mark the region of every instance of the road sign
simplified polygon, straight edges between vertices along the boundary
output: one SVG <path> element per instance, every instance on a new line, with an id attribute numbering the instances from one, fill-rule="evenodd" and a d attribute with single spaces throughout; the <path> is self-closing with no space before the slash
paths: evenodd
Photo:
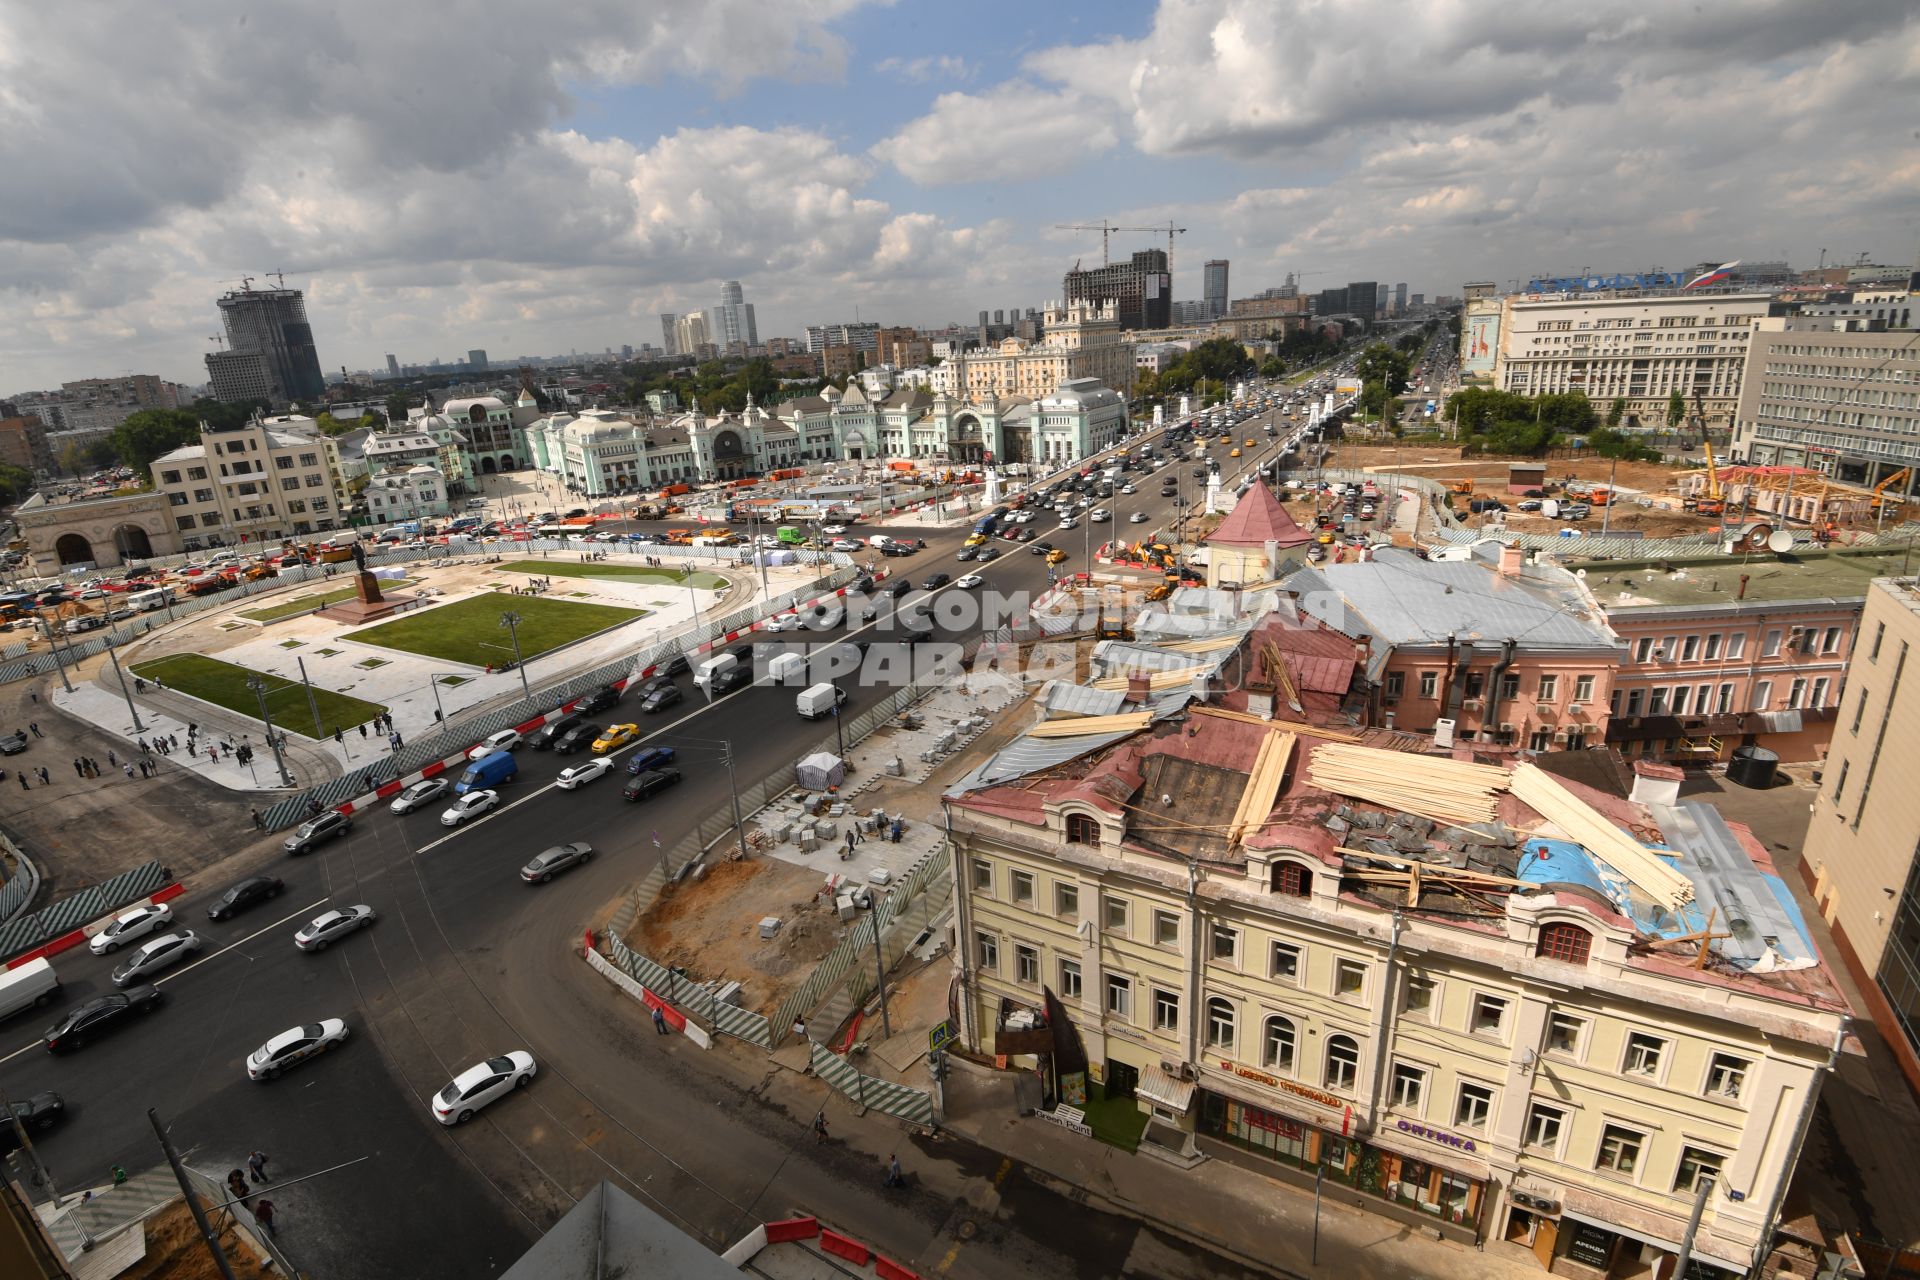
<path id="1" fill-rule="evenodd" d="M 944 1020 L 931 1028 L 929 1034 L 929 1053 L 937 1053 L 958 1038 L 958 1032 L 952 1020 Z"/>

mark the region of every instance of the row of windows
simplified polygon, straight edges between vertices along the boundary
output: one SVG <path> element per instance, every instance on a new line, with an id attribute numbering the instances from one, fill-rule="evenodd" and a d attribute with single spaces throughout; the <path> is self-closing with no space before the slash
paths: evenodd
<path id="1" fill-rule="evenodd" d="M 1648 635 L 1638 638 L 1633 649 L 1634 664 L 1715 661 L 1724 660 L 1738 660 L 1744 656 L 1749 632 L 1731 632 L 1721 633 L 1670 635 L 1657 639 Z M 1823 627 L 1772 628 L 1764 631 L 1759 656 L 1766 659 L 1780 656 L 1783 651 L 1805 655 L 1835 655 L 1841 652 L 1847 629 L 1839 624 Z"/>
<path id="2" fill-rule="evenodd" d="M 1537 677 L 1531 701 L 1546 703 L 1557 702 L 1561 688 L 1560 675 L 1546 672 Z M 1574 678 L 1571 685 L 1573 703 L 1588 703 L 1593 700 L 1596 680 L 1595 675 L 1583 674 Z M 1440 672 L 1426 671 L 1419 674 L 1419 697 L 1426 700 L 1438 700 Z M 1504 701 L 1521 697 L 1522 677 L 1516 673 L 1501 676 L 1500 696 Z M 1403 697 L 1405 676 L 1402 672 L 1393 671 L 1386 674 L 1383 691 L 1386 697 Z M 1483 695 L 1485 673 L 1470 671 L 1465 676 L 1465 698 L 1477 698 Z"/>
<path id="3" fill-rule="evenodd" d="M 1920 406 L 1920 393 L 1893 391 L 1882 388 L 1864 387 L 1834 387 L 1815 384 L 1766 381 L 1762 387 L 1762 395 L 1779 398 L 1912 409 Z"/>

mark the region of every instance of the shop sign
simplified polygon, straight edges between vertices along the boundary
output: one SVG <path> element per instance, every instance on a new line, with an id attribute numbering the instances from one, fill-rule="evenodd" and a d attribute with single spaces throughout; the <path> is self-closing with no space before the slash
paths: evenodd
<path id="1" fill-rule="evenodd" d="M 1222 1070 L 1245 1079 L 1300 1096 L 1332 1110 L 1341 1110 L 1346 1106 L 1342 1100 L 1330 1094 L 1267 1074 L 1226 1060 L 1220 1060 L 1219 1065 Z"/>
<path id="2" fill-rule="evenodd" d="M 1476 1152 L 1477 1148 L 1473 1139 L 1462 1137 L 1402 1119 L 1396 1122 L 1396 1126 L 1399 1131 L 1466 1152 Z"/>

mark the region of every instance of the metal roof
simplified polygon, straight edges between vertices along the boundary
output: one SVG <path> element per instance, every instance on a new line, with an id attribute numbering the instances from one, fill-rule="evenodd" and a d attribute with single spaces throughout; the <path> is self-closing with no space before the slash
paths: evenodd
<path id="1" fill-rule="evenodd" d="M 955 781 L 944 794 L 955 796 L 997 785 L 1061 764 L 1111 745 L 1132 735 L 1129 731 L 1114 733 L 1047 739 L 1023 737 L 1015 740 L 967 775 Z"/>
<path id="2" fill-rule="evenodd" d="M 1702 801 L 1687 801 L 1676 806 L 1654 805 L 1649 807 L 1670 845 L 1684 856 L 1676 868 L 1696 886 L 1691 912 L 1715 920 L 1715 928 L 1731 930 L 1732 936 L 1719 941 L 1719 952 L 1734 963 L 1763 972 L 1810 967 L 1819 961 L 1791 893 L 1777 875 L 1764 874 L 1749 856 L 1716 808 Z M 1704 917 L 1695 928 L 1705 928 Z"/>
<path id="3" fill-rule="evenodd" d="M 1114 714 L 1122 710 L 1126 700 L 1126 691 L 1098 689 L 1077 685 L 1065 680 L 1052 680 L 1046 685 L 1042 695 L 1042 705 L 1047 712 L 1069 715 L 1094 716 Z"/>

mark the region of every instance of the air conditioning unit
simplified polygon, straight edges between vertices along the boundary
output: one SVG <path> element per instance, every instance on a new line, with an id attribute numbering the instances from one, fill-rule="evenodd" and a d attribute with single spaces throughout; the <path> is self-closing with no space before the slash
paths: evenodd
<path id="1" fill-rule="evenodd" d="M 1565 745 L 1569 739 L 1569 733 L 1565 730 L 1559 730 L 1554 733 L 1552 741 L 1557 745 Z"/>
<path id="2" fill-rule="evenodd" d="M 1470 698 L 1463 701 L 1463 709 L 1469 711 L 1479 711 L 1483 709 L 1483 700 L 1478 698 Z"/>
<path id="3" fill-rule="evenodd" d="M 1517 727 L 1510 723 L 1502 723 L 1499 727 L 1500 732 L 1506 734 L 1513 734 L 1517 732 Z"/>
<path id="4" fill-rule="evenodd" d="M 1654 651 L 1652 656 L 1655 661 L 1660 662 L 1666 662 L 1671 660 L 1669 650 L 1662 648 Z"/>
<path id="5" fill-rule="evenodd" d="M 1543 702 L 1536 705 L 1536 713 L 1540 716 L 1547 716 L 1553 714 L 1556 710 L 1555 704 Z"/>
<path id="6" fill-rule="evenodd" d="M 1571 714 L 1577 715 L 1581 715 L 1585 713 L 1587 709 L 1587 704 L 1579 702 L 1570 703 L 1568 709 Z"/>

